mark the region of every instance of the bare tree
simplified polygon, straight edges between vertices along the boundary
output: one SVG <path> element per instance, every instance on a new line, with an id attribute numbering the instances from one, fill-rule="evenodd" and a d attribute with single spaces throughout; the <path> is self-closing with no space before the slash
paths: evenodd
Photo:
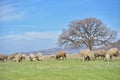
<path id="1" fill-rule="evenodd" d="M 58 44 L 61 46 L 72 48 L 76 48 L 85 46 L 89 48 L 91 51 L 93 48 L 93 46 L 99 46 L 105 44 L 106 44 L 112 40 L 114 40 L 117 34 L 117 31 L 111 30 L 108 28 L 106 26 L 101 20 L 94 18 L 88 18 L 81 20 L 77 20 L 70 22 L 69 26 L 68 24 L 68 29 L 63 30 L 63 31 L 59 36 L 58 40 Z"/>

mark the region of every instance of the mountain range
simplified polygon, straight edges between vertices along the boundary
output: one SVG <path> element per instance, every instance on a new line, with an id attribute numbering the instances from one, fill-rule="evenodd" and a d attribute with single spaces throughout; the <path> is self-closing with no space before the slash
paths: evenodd
<path id="1" fill-rule="evenodd" d="M 70 54 L 79 52 L 81 50 L 79 49 L 70 49 L 66 48 L 68 49 L 56 48 L 52 48 L 48 49 L 45 49 L 37 51 L 32 51 L 25 54 L 33 53 L 36 54 L 39 52 L 43 54 L 44 55 L 49 55 L 54 54 L 59 51 L 62 50 L 63 50 Z"/>

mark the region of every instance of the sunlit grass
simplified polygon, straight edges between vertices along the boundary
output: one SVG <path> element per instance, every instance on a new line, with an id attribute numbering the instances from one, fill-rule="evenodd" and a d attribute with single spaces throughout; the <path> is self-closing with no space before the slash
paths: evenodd
<path id="1" fill-rule="evenodd" d="M 103 60 L 87 61 L 84 62 L 80 61 L 79 61 L 75 58 L 69 58 L 66 60 L 58 60 L 50 59 L 46 59 L 42 61 L 34 61 L 32 62 L 28 61 L 24 61 L 20 63 L 18 63 L 10 61 L 4 62 L 6 63 L 0 62 L 0 80 L 120 80 L 120 60 L 116 60 L 108 62 L 104 62 Z"/>

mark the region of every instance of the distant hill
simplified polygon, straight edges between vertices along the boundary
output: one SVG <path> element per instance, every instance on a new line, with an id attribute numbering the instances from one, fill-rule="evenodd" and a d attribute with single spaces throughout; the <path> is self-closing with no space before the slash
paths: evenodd
<path id="1" fill-rule="evenodd" d="M 32 51 L 25 54 L 33 53 L 36 54 L 39 52 L 40 52 L 44 55 L 49 55 L 54 54 L 59 51 L 62 50 L 63 50 L 70 54 L 79 52 L 81 50 L 77 49 L 68 49 L 56 48 L 52 48 L 48 49 L 45 49 L 37 51 Z"/>

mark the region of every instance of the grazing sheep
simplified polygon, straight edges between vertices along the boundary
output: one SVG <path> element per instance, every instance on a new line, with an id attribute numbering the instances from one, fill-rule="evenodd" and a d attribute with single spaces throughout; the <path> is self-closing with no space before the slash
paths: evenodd
<path id="1" fill-rule="evenodd" d="M 36 56 L 32 53 L 30 53 L 29 57 L 30 61 L 31 61 L 35 60 Z"/>
<path id="2" fill-rule="evenodd" d="M 66 52 L 62 50 L 60 52 L 59 50 L 56 54 L 56 59 L 59 59 L 60 61 L 61 56 L 63 60 L 66 59 Z"/>
<path id="3" fill-rule="evenodd" d="M 102 49 L 100 50 L 94 51 L 95 55 L 95 59 L 101 57 L 104 59 L 106 54 L 106 50 Z"/>
<path id="4" fill-rule="evenodd" d="M 8 57 L 8 56 L 1 54 L 0 57 L 0 61 L 4 61 L 3 62 L 7 61 Z"/>
<path id="5" fill-rule="evenodd" d="M 39 61 L 42 61 L 43 59 L 42 55 L 43 54 L 39 53 L 36 55 L 36 59 Z"/>
<path id="6" fill-rule="evenodd" d="M 11 54 L 8 58 L 9 60 L 13 60 L 17 54 Z"/>
<path id="7" fill-rule="evenodd" d="M 21 53 L 19 53 L 15 56 L 14 61 L 19 62 L 21 62 L 23 58 Z"/>
<path id="8" fill-rule="evenodd" d="M 25 60 L 26 58 L 26 54 L 22 54 L 22 59 Z"/>
<path id="9" fill-rule="evenodd" d="M 112 48 L 108 50 L 105 57 L 105 62 L 107 59 L 107 61 L 112 60 L 113 55 L 114 57 L 118 57 L 119 56 L 119 52 L 117 48 Z M 108 59 L 109 59 L 110 60 L 108 60 Z"/>
<path id="10" fill-rule="evenodd" d="M 89 50 L 90 49 L 84 49 L 86 50 L 81 50 L 79 54 L 79 60 L 85 61 L 86 60 L 94 60 L 94 52 Z"/>

